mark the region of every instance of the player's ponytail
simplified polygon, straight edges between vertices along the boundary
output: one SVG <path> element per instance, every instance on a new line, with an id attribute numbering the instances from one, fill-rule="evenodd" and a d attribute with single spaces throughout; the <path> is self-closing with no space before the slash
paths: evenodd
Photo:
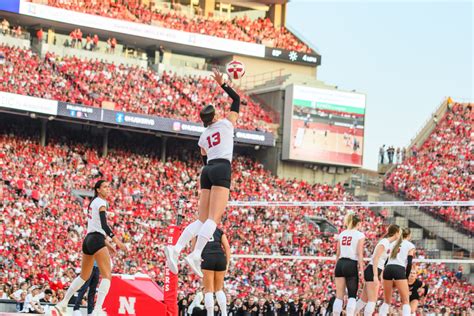
<path id="1" fill-rule="evenodd" d="M 398 253 L 402 243 L 404 239 L 406 239 L 411 233 L 410 229 L 408 228 L 404 228 L 402 231 L 396 245 L 394 247 L 390 256 L 391 259 L 395 259 Z"/>
<path id="2" fill-rule="evenodd" d="M 360 218 L 356 215 L 353 213 L 351 212 L 347 214 L 344 220 L 344 223 L 348 230 L 353 229 L 354 229 L 360 221 Z"/>

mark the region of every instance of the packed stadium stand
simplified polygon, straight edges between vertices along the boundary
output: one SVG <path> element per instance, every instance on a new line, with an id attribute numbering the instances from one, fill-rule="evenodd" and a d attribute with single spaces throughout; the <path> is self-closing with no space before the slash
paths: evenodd
<path id="1" fill-rule="evenodd" d="M 103 2 L 71 0 L 66 1 L 56 0 L 48 0 L 47 5 L 69 10 L 109 17 L 111 18 L 161 26 L 167 28 L 236 40 L 255 43 L 263 43 L 268 46 L 301 52 L 310 53 L 312 50 L 288 30 L 284 27 L 275 27 L 269 18 L 260 18 L 252 20 L 246 16 L 239 18 L 235 18 L 231 20 L 219 18 L 207 17 L 199 15 L 188 16 L 181 12 L 179 4 L 172 5 L 167 12 L 163 12 L 157 9 L 151 9 L 150 6 L 142 5 L 137 1 L 107 1 Z M 44 1 L 31 1 L 41 3 Z"/>
<path id="2" fill-rule="evenodd" d="M 80 257 L 78 252 L 84 231 L 88 200 L 71 194 L 72 190 L 88 189 L 99 176 L 111 182 L 114 194 L 111 204 L 114 232 L 124 235 L 130 250 L 126 258 L 113 258 L 114 272 L 128 272 L 132 267 L 149 274 L 160 283 L 163 278 L 164 259 L 161 254 L 166 238 L 165 229 L 176 215 L 172 210 L 181 196 L 187 197 L 183 214 L 187 220 L 193 216 L 197 203 L 198 170 L 200 163 L 191 152 L 173 157 L 164 162 L 153 154 L 137 153 L 125 144 L 112 150 L 107 157 L 100 159 L 93 148 L 83 144 L 87 138 L 80 142 L 53 135 L 47 147 L 40 146 L 36 137 L 25 135 L 16 128 L 2 132 L 0 145 L 1 171 L 3 184 L 2 241 L 1 257 L 5 272 L 1 284 L 17 285 L 26 280 L 33 284 L 47 284 L 54 290 L 62 290 L 69 282 L 68 269 L 77 269 Z M 323 215 L 339 228 L 342 224 L 343 210 L 335 208 L 252 208 L 230 209 L 222 227 L 229 236 L 234 254 L 266 254 L 334 256 L 334 235 L 320 232 L 304 218 L 308 215 Z M 233 262 L 227 281 L 229 292 L 234 298 L 261 297 L 272 291 L 280 297 L 287 293 L 294 297 L 324 301 L 330 299 L 334 289 L 331 273 L 333 266 L 330 262 L 314 261 L 249 260 L 240 259 Z M 283 200 L 297 196 L 302 200 L 339 200 L 352 198 L 340 185 L 330 186 L 277 178 L 264 169 L 262 165 L 244 156 L 237 156 L 233 163 L 236 174 L 233 184 L 232 200 Z M 435 290 L 429 300 L 435 305 L 437 301 L 454 310 L 468 307 L 472 302 L 472 286 L 448 267 L 437 265 L 435 270 L 422 263 L 419 274 Z M 383 232 L 383 218 L 366 209 L 360 209 L 368 242 L 366 255 L 370 254 L 377 239 Z M 180 288 L 187 295 L 200 285 L 194 277 L 183 278 Z M 14 255 L 12 249 L 22 249 Z"/>
<path id="3" fill-rule="evenodd" d="M 129 250 L 126 256 L 120 253 L 112 258 L 114 273 L 126 274 L 145 273 L 162 287 L 165 277 L 165 258 L 163 254 L 169 226 L 176 223 L 177 216 L 184 218 L 183 227 L 194 219 L 197 208 L 201 162 L 196 144 L 196 136 L 121 125 L 114 116 L 112 124 L 78 119 L 75 109 L 65 115 L 38 113 L 4 102 L 0 106 L 0 243 L 0 299 L 13 299 L 20 307 L 33 286 L 53 290 L 52 303 L 56 303 L 77 273 L 81 257 L 80 250 L 85 231 L 91 188 L 98 179 L 109 180 L 113 192 L 108 218 L 115 233 L 123 237 Z M 228 97 L 209 76 L 208 65 L 223 67 L 227 61 L 245 57 L 231 53 L 220 55 L 187 45 L 169 53 L 189 59 L 203 59 L 199 67 L 177 67 L 165 58 L 159 41 L 150 49 L 136 37 L 98 30 L 99 36 L 93 35 L 94 27 L 83 33 L 77 26 L 33 20 L 24 25 L 9 16 L 2 23 L 0 38 L 0 92 L 60 101 L 67 105 L 84 105 L 83 109 L 119 111 L 198 123 L 201 106 L 212 103 L 222 114 L 229 104 Z M 335 255 L 335 235 L 342 229 L 344 217 L 350 209 L 360 215 L 363 221 L 362 231 L 366 234 L 365 257 L 369 257 L 388 224 L 399 221 L 409 226 L 408 219 L 397 217 L 389 209 L 332 207 L 228 207 L 221 227 L 228 237 L 233 255 L 268 255 L 265 259 L 233 258 L 226 279 L 229 307 L 238 316 L 254 308 L 251 302 L 263 300 L 270 304 L 289 298 L 310 316 L 324 314 L 335 294 L 333 259 L 276 259 L 271 255 L 331 257 Z M 356 201 L 355 190 L 339 179 L 348 179 L 352 167 L 301 161 L 282 162 L 283 114 L 284 88 L 293 83 L 328 88 L 315 78 L 316 65 L 294 67 L 291 58 L 274 64 L 286 68 L 286 77 L 264 78 L 261 97 L 234 84 L 242 99 L 241 113 L 237 127 L 254 133 L 272 131 L 277 142 L 267 148 L 252 143 L 236 146 L 232 164 L 232 186 L 230 201 Z M 250 17 L 244 14 L 225 17 L 212 8 L 211 14 L 204 15 L 200 7 L 163 2 L 159 6 L 139 0 L 96 1 L 92 0 L 27 0 L 34 3 L 115 19 L 266 46 L 305 53 L 313 53 L 310 47 L 268 14 Z M 455 104 L 449 109 L 427 141 L 413 155 L 409 155 L 384 178 L 384 187 L 402 200 L 472 200 L 472 180 L 470 176 L 472 105 Z M 429 284 L 430 291 L 419 313 L 467 315 L 474 305 L 474 290 L 471 270 L 463 264 L 428 263 L 416 263 L 419 279 Z M 474 231 L 472 209 L 439 207 L 424 210 L 471 237 Z M 201 282 L 183 263 L 179 283 L 180 296 L 178 304 L 182 316 L 201 287 Z M 436 228 L 413 226 L 418 259 L 438 259 L 422 241 L 436 242 Z M 356 114 L 329 110 L 318 117 L 332 126 L 337 118 L 353 130 L 364 123 L 365 112 Z M 250 60 L 254 69 L 267 60 L 266 56 Z M 311 134 L 316 138 L 330 131 L 326 128 Z M 130 58 L 127 45 L 136 46 L 135 55 Z M 315 220 L 322 221 L 333 229 L 323 229 Z M 462 255 L 472 256 L 468 248 Z"/>
<path id="4" fill-rule="evenodd" d="M 472 131 L 472 104 L 454 104 L 448 108 L 444 117 L 440 119 L 435 129 L 420 148 L 415 148 L 412 156 L 397 166 L 386 176 L 385 183 L 386 188 L 409 200 L 468 200 L 473 198 L 473 180 L 470 175 L 470 163 L 473 159 L 471 135 Z M 471 235 L 474 233 L 474 213 L 467 208 L 444 207 L 446 208 L 426 208 L 425 211 L 434 216 L 450 223 L 458 229 Z"/>
<path id="5" fill-rule="evenodd" d="M 160 75 L 151 70 L 104 63 L 97 60 L 84 60 L 74 57 L 61 58 L 51 53 L 47 53 L 44 59 L 27 49 L 23 49 L 2 45 L 0 48 L 5 57 L 5 65 L 2 69 L 0 80 L 0 91 L 8 92 L 93 106 L 100 107 L 103 101 L 115 102 L 117 110 L 173 118 L 179 118 L 191 121 L 198 121 L 200 105 L 212 103 L 219 109 L 223 110 L 227 97 L 224 92 L 218 90 L 213 82 L 208 78 L 192 76 L 179 76 L 164 72 Z M 266 130 L 265 123 L 270 123 L 272 118 L 256 103 L 247 96 L 243 96 L 243 101 L 245 105 L 242 110 L 243 115 L 238 127 L 245 129 L 254 129 Z"/>

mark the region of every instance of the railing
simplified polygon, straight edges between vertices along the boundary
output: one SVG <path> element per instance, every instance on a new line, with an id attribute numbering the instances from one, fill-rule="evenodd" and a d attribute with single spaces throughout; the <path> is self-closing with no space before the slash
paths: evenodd
<path id="1" fill-rule="evenodd" d="M 277 80 L 277 82 L 275 82 L 281 84 L 284 82 L 284 78 L 283 73 L 284 69 L 282 68 L 280 69 L 250 76 L 246 76 L 241 79 L 240 79 L 239 83 L 238 83 L 241 88 L 241 89 L 246 90 L 252 88 L 256 86 L 265 84 L 265 83 L 273 80 Z"/>

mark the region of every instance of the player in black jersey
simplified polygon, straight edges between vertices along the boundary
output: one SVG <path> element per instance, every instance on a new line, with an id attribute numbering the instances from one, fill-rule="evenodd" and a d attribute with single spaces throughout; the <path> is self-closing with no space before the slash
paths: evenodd
<path id="1" fill-rule="evenodd" d="M 216 299 L 220 309 L 222 316 L 227 316 L 227 301 L 226 296 L 223 290 L 225 273 L 228 269 L 231 254 L 230 247 L 227 237 L 220 228 L 216 228 L 213 235 L 204 248 L 202 255 L 201 269 L 203 273 L 203 285 L 205 294 L 204 301 L 208 316 L 214 316 L 214 292 L 216 295 Z M 193 248 L 195 242 L 193 240 Z"/>
<path id="2" fill-rule="evenodd" d="M 420 299 L 426 296 L 428 292 L 428 285 L 417 279 L 417 273 L 416 269 L 412 269 L 409 276 L 408 280 L 408 284 L 410 293 L 409 300 L 410 300 L 411 314 L 412 316 L 416 315 L 416 311 L 418 308 L 419 303 Z"/>

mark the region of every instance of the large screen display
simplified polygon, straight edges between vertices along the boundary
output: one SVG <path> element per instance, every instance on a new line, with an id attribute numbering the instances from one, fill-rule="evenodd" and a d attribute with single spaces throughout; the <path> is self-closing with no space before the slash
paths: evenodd
<path id="1" fill-rule="evenodd" d="M 295 85 L 291 85 L 286 88 L 285 99 L 284 134 L 282 159 L 289 160 L 347 166 L 362 166 L 363 160 L 364 130 L 364 123 L 366 103 L 366 98 L 365 94 L 329 89 L 324 89 Z"/>
<path id="2" fill-rule="evenodd" d="M 0 0 L 0 11 L 7 11 L 17 13 L 19 13 L 20 0 Z"/>

